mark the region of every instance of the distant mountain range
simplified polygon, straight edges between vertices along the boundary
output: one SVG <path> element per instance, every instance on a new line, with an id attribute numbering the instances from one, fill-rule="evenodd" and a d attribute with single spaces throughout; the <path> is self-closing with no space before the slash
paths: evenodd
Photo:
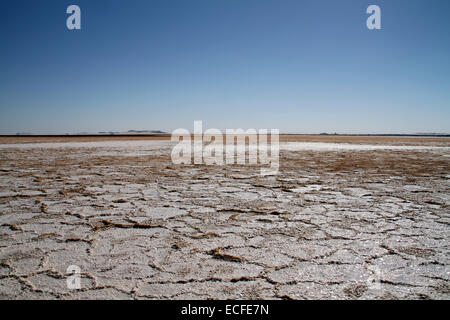
<path id="1" fill-rule="evenodd" d="M 36 134 L 25 132 L 18 132 L 14 135 L 19 136 L 63 136 L 61 135 L 69 136 L 94 135 L 150 135 L 163 134 L 167 134 L 166 132 L 159 130 L 129 130 L 125 132 L 111 131 L 101 131 L 97 133 L 87 132 L 68 133 L 64 134 Z"/>
<path id="2" fill-rule="evenodd" d="M 165 134 L 166 132 L 159 130 L 129 130 L 125 132 L 115 132 L 111 131 L 107 132 L 104 131 L 98 132 L 98 134 L 103 135 L 129 135 L 144 134 L 142 135 L 149 134 Z"/>
<path id="3" fill-rule="evenodd" d="M 71 133 L 61 134 L 36 134 L 24 132 L 20 132 L 16 133 L 16 136 L 82 136 L 86 135 L 90 136 L 101 135 L 164 135 L 171 134 L 164 131 L 158 130 L 129 130 L 124 132 L 116 131 L 101 131 L 96 133 L 84 132 Z M 450 135 L 449 133 L 427 133 L 399 134 L 353 134 L 331 133 L 323 132 L 318 134 L 286 133 L 280 133 L 283 135 L 319 135 L 348 136 L 418 136 L 441 137 L 449 137 Z"/>

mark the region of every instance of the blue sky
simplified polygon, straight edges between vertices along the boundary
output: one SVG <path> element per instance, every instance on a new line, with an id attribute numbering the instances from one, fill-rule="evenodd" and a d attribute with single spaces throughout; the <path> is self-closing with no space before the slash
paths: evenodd
<path id="1" fill-rule="evenodd" d="M 38 1 L 6 0 L 0 3 L 0 134 L 14 134 L 20 132 L 43 134 L 154 129 L 169 131 L 181 127 L 192 129 L 194 120 L 203 120 L 204 128 L 277 128 L 286 133 L 389 133 L 450 132 L 450 1 L 380 0 L 305 1 L 295 0 L 131 0 L 54 0 Z M 66 27 L 66 8 L 72 4 L 80 5 L 82 30 L 69 31 Z M 371 4 L 380 5 L 382 30 L 367 30 L 366 25 L 366 8 Z"/>

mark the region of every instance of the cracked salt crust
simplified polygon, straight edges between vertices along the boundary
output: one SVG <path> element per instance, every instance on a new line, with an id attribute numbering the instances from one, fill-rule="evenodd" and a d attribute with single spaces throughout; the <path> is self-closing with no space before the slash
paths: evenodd
<path id="1" fill-rule="evenodd" d="M 258 166 L 177 166 L 170 163 L 171 143 L 166 141 L 109 141 L 101 142 L 0 145 L 0 298 L 7 299 L 253 299 L 361 299 L 380 298 L 385 299 L 450 298 L 449 205 L 449 148 L 430 145 L 366 145 L 323 143 L 281 143 L 280 170 L 278 176 L 260 177 Z M 82 269 L 81 290 L 69 290 L 66 285 L 66 268 L 74 263 Z"/>

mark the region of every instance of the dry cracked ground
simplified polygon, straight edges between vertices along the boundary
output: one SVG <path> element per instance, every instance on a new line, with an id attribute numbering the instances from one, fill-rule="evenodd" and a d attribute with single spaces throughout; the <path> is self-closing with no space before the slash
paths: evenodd
<path id="1" fill-rule="evenodd" d="M 281 148 L 279 175 L 262 177 L 258 166 L 239 166 L 173 165 L 170 160 L 171 145 L 164 141 L 148 141 L 137 145 L 103 142 L 62 144 L 0 145 L 0 298 L 5 299 L 349 299 L 450 299 L 449 201 L 450 153 L 448 140 L 425 148 L 375 149 L 368 148 L 317 150 L 310 146 Z M 81 268 L 81 289 L 68 289 L 66 281 L 71 264 Z"/>

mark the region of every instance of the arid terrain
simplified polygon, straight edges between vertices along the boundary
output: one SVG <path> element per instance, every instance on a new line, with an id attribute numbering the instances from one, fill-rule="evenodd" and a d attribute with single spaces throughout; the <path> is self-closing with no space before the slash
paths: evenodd
<path id="1" fill-rule="evenodd" d="M 48 138 L 0 137 L 0 298 L 5 299 L 270 299 L 450 299 L 450 138 L 388 137 L 281 136 L 280 169 L 277 176 L 261 176 L 259 166 L 241 165 L 208 166 L 204 165 L 173 165 L 170 156 L 172 145 L 167 138 L 100 137 L 96 138 Z M 81 289 L 69 289 L 66 284 L 67 267 L 78 265 L 82 272 Z"/>

